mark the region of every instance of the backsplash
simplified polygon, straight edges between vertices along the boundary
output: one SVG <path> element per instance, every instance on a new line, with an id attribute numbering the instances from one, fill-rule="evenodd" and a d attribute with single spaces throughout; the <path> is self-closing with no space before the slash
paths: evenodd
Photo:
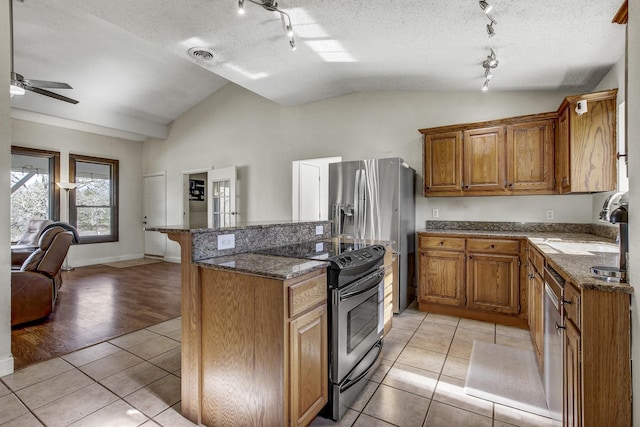
<path id="1" fill-rule="evenodd" d="M 428 220 L 426 223 L 426 230 L 466 230 L 489 231 L 537 232 L 566 233 L 583 233 L 592 234 L 614 240 L 618 237 L 618 227 L 589 223 L 549 223 L 495 222 L 473 221 L 436 221 Z"/>
<path id="2" fill-rule="evenodd" d="M 331 237 L 331 227 L 329 221 L 317 221 L 313 222 L 298 222 L 254 225 L 243 227 L 220 229 L 222 230 L 206 229 L 192 230 L 192 261 L 197 261 L 219 256 L 229 255 L 268 248 L 298 243 L 306 241 Z M 218 249 L 218 236 L 224 237 L 233 235 L 233 249 Z M 316 234 L 316 227 L 322 227 L 322 234 Z"/>

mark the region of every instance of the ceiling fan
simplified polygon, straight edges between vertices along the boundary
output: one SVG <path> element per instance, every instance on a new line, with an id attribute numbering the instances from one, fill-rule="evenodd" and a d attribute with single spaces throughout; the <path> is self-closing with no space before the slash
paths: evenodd
<path id="1" fill-rule="evenodd" d="M 13 33 L 13 0 L 9 0 L 10 24 L 11 65 L 11 74 L 10 93 L 12 97 L 16 95 L 24 95 L 26 91 L 37 93 L 43 95 L 73 104 L 77 104 L 78 101 L 50 91 L 45 89 L 72 89 L 72 87 L 66 83 L 40 80 L 26 79 L 20 74 L 16 73 L 14 70 L 14 64 Z"/>

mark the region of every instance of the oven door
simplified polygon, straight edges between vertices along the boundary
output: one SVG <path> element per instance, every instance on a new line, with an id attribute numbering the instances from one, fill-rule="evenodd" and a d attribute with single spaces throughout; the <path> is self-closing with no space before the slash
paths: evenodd
<path id="1" fill-rule="evenodd" d="M 384 328 L 383 309 L 384 285 L 384 270 L 379 269 L 355 282 L 342 288 L 332 290 L 332 342 L 331 379 L 333 383 L 340 383 L 346 376 L 361 360 L 382 337 Z"/>

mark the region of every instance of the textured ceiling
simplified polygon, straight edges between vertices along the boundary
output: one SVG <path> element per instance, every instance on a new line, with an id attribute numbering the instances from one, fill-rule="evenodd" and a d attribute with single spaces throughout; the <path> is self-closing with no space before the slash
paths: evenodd
<path id="1" fill-rule="evenodd" d="M 483 82 L 482 62 L 493 47 L 500 62 L 490 86 L 491 90 L 562 90 L 579 92 L 590 90 L 624 53 L 624 26 L 610 23 L 623 0 L 586 1 L 582 0 L 487 0 L 494 8 L 496 36 L 489 38 L 485 29 L 488 20 L 475 0 L 394 0 L 282 0 L 278 6 L 291 16 L 298 48 L 291 52 L 280 16 L 246 1 L 244 17 L 237 14 L 237 0 L 14 0 L 15 70 L 28 78 L 68 82 L 75 89 L 58 91 L 81 102 L 75 106 L 30 93 L 12 99 L 13 106 L 23 112 L 34 112 L 115 129 L 137 135 L 162 137 L 167 124 L 230 81 L 282 105 L 296 105 L 352 92 L 386 90 L 479 90 Z M 214 61 L 200 65 L 186 54 L 189 47 L 200 46 L 214 50 Z"/>

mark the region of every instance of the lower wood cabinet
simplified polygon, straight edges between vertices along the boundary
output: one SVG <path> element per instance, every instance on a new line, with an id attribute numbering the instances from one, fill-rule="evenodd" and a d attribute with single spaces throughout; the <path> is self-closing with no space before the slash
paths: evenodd
<path id="1" fill-rule="evenodd" d="M 289 326 L 290 348 L 290 418 L 292 426 L 306 426 L 313 420 L 327 402 L 328 392 L 328 369 L 326 357 L 328 349 L 328 331 L 327 308 L 326 303 L 291 321 Z"/>
<path id="2" fill-rule="evenodd" d="M 518 314 L 519 255 L 511 255 L 471 253 L 468 257 L 467 264 L 467 304 L 469 308 L 508 314 Z"/>
<path id="3" fill-rule="evenodd" d="M 580 333 L 576 327 L 572 322 L 567 320 L 565 323 L 564 346 L 564 362 L 563 366 L 564 374 L 564 395 L 563 412 L 564 425 L 570 427 L 582 427 L 581 413 L 582 401 L 581 380 Z"/>
<path id="4" fill-rule="evenodd" d="M 534 248 L 530 246 L 528 249 L 527 274 L 528 284 L 528 319 L 532 342 L 541 372 L 544 367 L 543 355 L 544 335 L 544 310 L 543 306 L 544 292 L 544 282 L 543 277 L 544 259 L 540 253 Z"/>
<path id="5" fill-rule="evenodd" d="M 464 306 L 465 300 L 464 290 L 465 290 L 464 274 L 465 256 L 464 252 L 430 251 L 420 251 L 419 280 L 419 301 L 458 306 Z"/>
<path id="6" fill-rule="evenodd" d="M 201 285 L 201 310 L 200 397 L 201 424 L 208 426 L 241 425 L 286 426 L 301 426 L 310 424 L 328 400 L 328 357 L 327 280 L 325 270 L 321 270 L 289 280 L 283 280 L 210 268 L 198 268 Z"/>
<path id="7" fill-rule="evenodd" d="M 473 318 L 526 327 L 526 319 L 518 317 L 521 311 L 520 296 L 520 241 L 516 239 L 492 238 L 463 238 L 420 233 L 419 238 L 419 270 L 418 299 L 420 310 Z"/>

